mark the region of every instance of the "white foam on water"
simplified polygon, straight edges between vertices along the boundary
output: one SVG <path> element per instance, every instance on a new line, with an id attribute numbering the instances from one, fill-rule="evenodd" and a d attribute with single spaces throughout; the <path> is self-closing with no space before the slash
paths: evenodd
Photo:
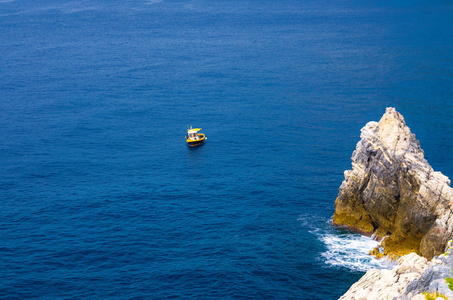
<path id="1" fill-rule="evenodd" d="M 327 250 L 320 255 L 322 257 L 327 265 L 345 268 L 355 271 L 360 271 L 365 272 L 372 268 L 381 269 L 387 269 L 392 268 L 394 264 L 388 261 L 384 258 L 379 260 L 368 253 L 380 244 L 376 241 L 368 237 L 352 233 L 334 234 L 336 233 L 325 233 L 323 234 L 318 232 L 318 237 L 326 246 Z"/>
<path id="2" fill-rule="evenodd" d="M 385 258 L 377 259 L 368 253 L 381 244 L 372 238 L 361 235 L 350 231 L 345 228 L 342 229 L 332 226 L 332 219 L 327 221 L 323 218 L 315 215 L 305 214 L 301 214 L 298 220 L 302 228 L 306 229 L 325 245 L 325 249 L 322 249 L 319 258 L 326 265 L 331 267 L 347 269 L 354 272 L 365 272 L 371 269 L 391 269 L 397 264 L 393 261 L 389 261 Z"/>

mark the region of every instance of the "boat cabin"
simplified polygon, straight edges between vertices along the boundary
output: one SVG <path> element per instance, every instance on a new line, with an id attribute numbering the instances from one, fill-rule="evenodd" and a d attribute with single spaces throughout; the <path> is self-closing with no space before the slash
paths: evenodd
<path id="1" fill-rule="evenodd" d="M 196 140 L 200 137 L 198 137 L 198 133 L 197 132 L 201 129 L 191 129 L 193 130 L 188 130 L 188 139 L 192 140 Z"/>

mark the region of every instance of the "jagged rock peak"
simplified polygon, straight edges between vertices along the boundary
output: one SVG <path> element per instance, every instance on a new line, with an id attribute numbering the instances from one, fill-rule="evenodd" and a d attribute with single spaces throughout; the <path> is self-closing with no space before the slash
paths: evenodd
<path id="1" fill-rule="evenodd" d="M 377 125 L 379 139 L 386 148 L 390 150 L 391 149 L 396 152 L 403 151 L 407 151 L 411 147 L 421 148 L 420 147 L 415 138 L 415 135 L 411 134 L 409 127 L 407 127 L 403 116 L 399 113 L 393 108 L 389 107 Z M 412 143 L 416 143 L 415 145 Z"/>
<path id="2" fill-rule="evenodd" d="M 361 131 L 361 139 L 352 155 L 352 170 L 345 171 L 345 179 L 341 185 L 335 204 L 334 224 L 347 226 L 363 234 L 370 235 L 374 233 L 379 237 L 387 237 L 383 242 L 384 254 L 400 256 L 411 252 L 415 252 L 429 258 L 443 251 L 447 242 L 453 235 L 453 190 L 450 186 L 450 180 L 439 172 L 435 172 L 424 157 L 424 153 L 419 142 L 406 124 L 403 116 L 393 108 L 389 107 L 379 122 L 369 122 Z"/>

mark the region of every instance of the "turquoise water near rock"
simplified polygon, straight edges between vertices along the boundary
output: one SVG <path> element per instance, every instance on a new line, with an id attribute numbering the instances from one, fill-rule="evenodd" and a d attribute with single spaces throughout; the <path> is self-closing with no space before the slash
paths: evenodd
<path id="1" fill-rule="evenodd" d="M 335 198 L 363 126 L 370 120 L 378 121 L 387 106 L 395 106 L 420 141 L 426 157 L 434 169 L 452 178 L 453 122 L 453 4 L 447 1 L 228 1 L 68 1 L 40 1 L 0 0 L 0 237 L 0 299 L 154 299 L 177 298 L 193 299 L 232 298 L 255 299 L 337 299 L 370 267 L 387 267 L 366 255 L 376 244 L 371 240 L 331 226 Z M 184 137 L 189 126 L 202 127 L 209 141 L 197 149 L 188 149 Z"/>

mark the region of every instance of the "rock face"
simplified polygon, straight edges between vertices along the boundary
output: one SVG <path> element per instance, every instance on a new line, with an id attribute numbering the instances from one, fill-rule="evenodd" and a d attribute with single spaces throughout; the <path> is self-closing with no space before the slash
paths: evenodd
<path id="1" fill-rule="evenodd" d="M 429 259 L 443 252 L 447 243 L 453 236 L 453 190 L 450 186 L 450 179 L 439 172 L 435 172 L 424 157 L 424 153 L 419 142 L 406 124 L 402 115 L 393 108 L 387 108 L 385 113 L 379 122 L 369 122 L 361 131 L 361 137 L 352 156 L 352 170 L 344 171 L 345 179 L 340 187 L 338 196 L 335 203 L 334 224 L 347 226 L 363 234 L 371 235 L 375 233 L 376 237 L 382 238 L 383 254 L 400 256 L 413 252 Z"/>
<path id="2" fill-rule="evenodd" d="M 374 269 L 370 270 L 343 295 L 339 300 L 392 300 L 427 299 L 423 293 L 440 294 L 447 299 L 453 299 L 453 292 L 449 287 L 446 278 L 452 278 L 453 258 L 453 254 L 450 254 L 450 249 L 443 255 L 428 262 L 426 258 L 421 257 L 414 253 L 409 254 L 402 257 L 398 260 L 398 265 L 391 270 L 378 270 Z"/>

